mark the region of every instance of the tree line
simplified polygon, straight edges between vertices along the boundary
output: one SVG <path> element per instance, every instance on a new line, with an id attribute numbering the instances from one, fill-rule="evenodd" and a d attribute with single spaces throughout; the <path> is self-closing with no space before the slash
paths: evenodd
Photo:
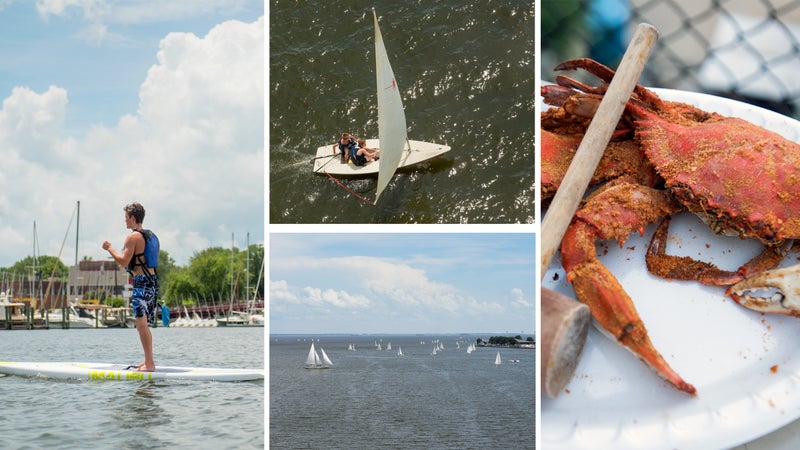
<path id="1" fill-rule="evenodd" d="M 514 337 L 500 336 L 493 336 L 488 339 L 488 345 L 495 346 L 515 346 L 517 340 L 524 340 L 520 335 Z M 483 338 L 477 338 L 477 345 L 486 345 L 487 343 Z M 533 342 L 534 338 L 529 336 L 525 340 L 528 342 Z"/>

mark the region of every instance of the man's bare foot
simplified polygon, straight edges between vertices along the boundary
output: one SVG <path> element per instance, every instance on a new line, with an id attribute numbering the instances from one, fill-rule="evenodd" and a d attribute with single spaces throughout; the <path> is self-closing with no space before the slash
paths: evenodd
<path id="1" fill-rule="evenodd" d="M 132 366 L 128 366 L 130 367 L 126 370 L 136 371 L 147 372 L 151 372 L 155 371 L 155 365 L 148 367 L 146 363 L 143 362 L 138 365 Z"/>

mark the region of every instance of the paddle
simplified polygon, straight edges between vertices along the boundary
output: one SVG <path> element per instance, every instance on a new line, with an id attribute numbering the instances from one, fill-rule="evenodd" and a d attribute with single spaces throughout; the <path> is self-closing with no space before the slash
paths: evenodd
<path id="1" fill-rule="evenodd" d="M 651 24 L 640 24 L 624 55 L 616 73 L 612 80 L 555 196 L 542 223 L 541 275 L 544 275 L 585 192 L 630 96 L 658 38 L 658 32 Z M 541 288 L 541 329 L 542 362 L 540 366 L 542 393 L 554 398 L 562 391 L 571 379 L 586 341 L 590 320 L 587 306 L 561 294 Z"/>

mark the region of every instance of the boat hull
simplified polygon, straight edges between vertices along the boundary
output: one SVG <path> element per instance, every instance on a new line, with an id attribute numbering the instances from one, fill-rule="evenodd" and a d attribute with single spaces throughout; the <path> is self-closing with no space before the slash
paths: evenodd
<path id="1" fill-rule="evenodd" d="M 317 148 L 313 171 L 317 173 L 327 173 L 340 176 L 365 176 L 378 174 L 381 160 L 370 162 L 363 166 L 358 166 L 350 163 L 342 164 L 338 152 L 333 154 L 333 144 Z M 441 144 L 410 140 L 411 151 L 404 150 L 397 168 L 407 167 L 424 162 L 442 155 L 451 150 L 449 146 Z M 380 148 L 378 139 L 369 139 L 366 144 L 370 148 Z"/>

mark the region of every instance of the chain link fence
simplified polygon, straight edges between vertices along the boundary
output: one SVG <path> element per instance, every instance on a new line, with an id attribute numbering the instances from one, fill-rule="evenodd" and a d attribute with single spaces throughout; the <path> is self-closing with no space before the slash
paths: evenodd
<path id="1" fill-rule="evenodd" d="M 709 93 L 736 99 L 761 106 L 800 120 L 800 0 L 543 0 L 541 4 L 542 78 L 550 81 L 554 80 L 553 66 L 563 60 L 579 57 L 589 57 L 613 68 L 617 66 L 637 24 L 644 22 L 652 24 L 659 30 L 660 38 L 641 78 L 643 85 Z"/>

